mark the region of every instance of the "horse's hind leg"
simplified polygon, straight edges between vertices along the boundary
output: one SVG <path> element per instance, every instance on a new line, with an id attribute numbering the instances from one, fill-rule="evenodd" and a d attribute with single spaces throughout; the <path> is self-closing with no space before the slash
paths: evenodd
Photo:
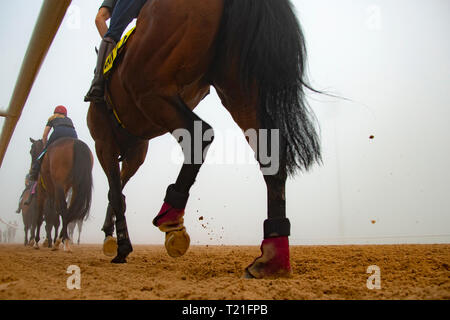
<path id="1" fill-rule="evenodd" d="M 290 275 L 291 271 L 289 251 L 289 244 L 288 237 L 290 234 L 290 223 L 286 216 L 285 187 L 287 176 L 285 166 L 281 163 L 277 173 L 271 174 L 264 174 L 264 178 L 267 188 L 267 196 L 268 218 L 264 222 L 264 239 L 261 245 L 262 255 L 256 259 L 251 265 L 246 268 L 245 277 L 250 278 L 285 277 Z"/>
<path id="2" fill-rule="evenodd" d="M 77 246 L 78 245 L 80 245 L 80 240 L 82 229 L 83 221 L 81 220 L 77 222 L 78 232 Z"/>
<path id="3" fill-rule="evenodd" d="M 212 142 L 214 136 L 212 128 L 204 121 L 193 112 L 189 108 L 180 97 L 176 97 L 171 101 L 179 121 L 173 123 L 170 131 L 182 148 L 184 156 L 184 162 L 175 184 L 170 185 L 167 189 L 163 205 L 160 211 L 153 221 L 153 224 L 166 233 L 165 246 L 168 253 L 171 257 L 178 257 L 184 255 L 188 249 L 190 244 L 190 239 L 184 226 L 184 212 L 189 196 L 189 191 L 194 182 L 203 163 L 209 146 Z"/>
<path id="4" fill-rule="evenodd" d="M 247 267 L 244 276 L 248 278 L 261 278 L 289 276 L 291 271 L 289 253 L 289 246 L 288 237 L 290 233 L 290 223 L 286 216 L 285 187 L 287 176 L 285 158 L 285 140 L 279 136 L 279 130 L 262 129 L 255 107 L 257 99 L 243 93 L 236 85 L 237 81 L 229 81 L 225 86 L 215 86 L 224 106 L 229 110 L 233 118 L 242 129 L 260 165 L 267 188 L 267 218 L 264 222 L 264 239 L 261 245 L 262 255 L 255 259 L 253 263 Z"/>
<path id="5" fill-rule="evenodd" d="M 33 201 L 37 201 L 36 210 L 33 210 L 30 219 L 30 238 L 28 244 L 30 246 L 34 246 L 36 241 L 35 239 L 36 237 L 36 231 L 38 223 L 38 220 L 39 216 L 43 214 L 43 201 L 42 197 L 38 193 L 37 200 L 33 198 Z"/>
<path id="6" fill-rule="evenodd" d="M 68 222 L 67 219 L 67 206 L 66 197 L 64 193 L 64 189 L 61 187 L 55 187 L 55 215 L 58 220 L 61 215 L 63 224 L 60 234 L 54 245 L 53 250 L 57 250 L 62 242 L 66 243 L 69 238 L 68 236 L 67 229 Z"/>
<path id="7" fill-rule="evenodd" d="M 43 215 L 39 215 L 37 218 L 37 223 L 35 237 L 34 247 L 35 249 L 39 249 L 40 233 L 40 229 L 42 224 L 44 220 L 44 219 Z"/>
<path id="8" fill-rule="evenodd" d="M 24 227 L 25 238 L 24 239 L 24 245 L 26 246 L 28 243 L 28 233 L 29 227 L 30 226 L 26 225 Z"/>
<path id="9" fill-rule="evenodd" d="M 286 217 L 285 185 L 287 178 L 285 159 L 285 146 L 284 139 L 280 137 L 277 130 L 264 130 L 258 130 L 257 138 L 258 146 L 256 149 L 257 159 L 263 174 L 267 189 L 267 218 L 264 222 L 263 228 L 264 234 L 264 239 L 260 248 L 262 253 L 260 257 L 256 258 L 252 264 L 247 267 L 244 276 L 247 278 L 256 278 L 289 277 L 291 272 L 288 235 L 290 235 L 290 222 Z"/>
<path id="10" fill-rule="evenodd" d="M 35 235 L 37 223 L 37 213 L 33 218 L 32 223 L 30 229 L 30 238 L 28 242 L 27 241 L 27 245 L 32 246 L 34 245 L 35 241 Z"/>
<path id="11" fill-rule="evenodd" d="M 23 211 L 22 210 L 24 228 L 24 246 L 27 246 L 28 242 L 28 231 L 30 228 L 29 223 L 29 219 L 28 219 L 30 214 L 32 210 L 29 207 L 27 210 Z"/>
<path id="12" fill-rule="evenodd" d="M 46 238 L 43 244 L 43 246 L 47 246 L 47 247 L 51 248 L 52 244 L 52 240 L 51 233 L 53 224 L 52 217 L 52 211 L 51 213 L 52 208 L 51 205 L 52 201 L 48 200 L 47 200 L 45 204 L 45 219 L 46 227 L 45 225 L 46 234 Z"/>
<path id="13" fill-rule="evenodd" d="M 74 230 L 76 223 L 77 222 L 73 221 L 72 222 L 68 224 L 68 235 L 72 242 L 73 242 L 73 238 Z"/>
<path id="14" fill-rule="evenodd" d="M 50 219 L 46 219 L 46 225 L 45 230 L 46 228 L 46 233 L 47 237 L 43 245 L 48 247 L 49 248 L 53 247 L 52 246 L 52 239 L 51 232 L 53 228 L 52 223 L 51 224 Z"/>
<path id="15" fill-rule="evenodd" d="M 30 241 L 30 245 L 34 247 L 35 249 L 39 249 L 40 233 L 40 228 L 43 222 L 44 218 L 44 207 L 45 199 L 44 192 L 38 185 L 37 200 L 37 209 L 33 216 L 32 223 L 32 238 Z"/>
<path id="16" fill-rule="evenodd" d="M 55 212 L 54 225 L 54 242 L 56 242 L 58 236 L 58 232 L 60 224 L 60 219 L 59 215 Z"/>

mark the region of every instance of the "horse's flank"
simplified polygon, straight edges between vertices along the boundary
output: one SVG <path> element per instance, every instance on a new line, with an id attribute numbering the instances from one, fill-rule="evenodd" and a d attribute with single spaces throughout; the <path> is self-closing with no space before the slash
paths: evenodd
<path id="1" fill-rule="evenodd" d="M 172 129 L 183 127 L 179 122 L 177 113 L 173 111 L 172 101 L 166 101 L 179 94 L 186 104 L 193 110 L 209 92 L 210 82 L 207 76 L 212 64 L 216 44 L 215 40 L 219 29 L 223 5 L 223 0 L 208 0 L 208 16 L 204 11 L 204 1 L 196 0 L 194 1 L 178 2 L 181 7 L 174 11 L 172 2 L 158 1 L 149 1 L 142 10 L 138 18 L 134 35 L 129 39 L 121 62 L 112 76 L 109 86 L 111 99 L 122 122 L 131 125 L 127 126 L 134 135 L 150 139 L 165 133 Z M 122 86 L 127 94 L 123 94 L 123 90 L 115 90 Z M 130 104 L 136 107 L 130 113 Z M 142 72 L 143 68 L 152 72 Z"/>

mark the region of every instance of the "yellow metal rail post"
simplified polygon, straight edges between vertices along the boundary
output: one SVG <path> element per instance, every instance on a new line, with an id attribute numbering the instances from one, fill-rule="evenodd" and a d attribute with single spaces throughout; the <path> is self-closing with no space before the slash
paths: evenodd
<path id="1" fill-rule="evenodd" d="M 38 73 L 48 51 L 59 28 L 70 4 L 72 0 L 44 0 L 22 64 L 20 71 L 7 111 L 0 111 L 0 116 L 5 117 L 5 120 L 0 138 L 0 168 L 2 163 L 11 138 Z"/>

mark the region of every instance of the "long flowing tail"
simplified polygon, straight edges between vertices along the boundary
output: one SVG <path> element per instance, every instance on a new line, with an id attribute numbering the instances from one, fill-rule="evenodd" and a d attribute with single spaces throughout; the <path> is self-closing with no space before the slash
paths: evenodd
<path id="1" fill-rule="evenodd" d="M 310 88 L 305 78 L 306 54 L 304 35 L 289 0 L 225 0 L 224 14 L 219 39 L 219 45 L 226 56 L 226 60 L 229 65 L 234 61 L 239 61 L 239 70 L 242 88 L 250 93 L 250 88 L 255 85 L 258 91 L 259 99 L 258 111 L 262 128 L 280 130 L 281 144 L 284 148 L 280 151 L 280 155 L 284 157 L 288 174 L 293 175 L 299 170 L 308 170 L 314 162 L 321 162 L 321 153 L 319 139 L 316 129 L 316 119 L 306 102 L 304 91 L 305 87 Z"/>
<path id="2" fill-rule="evenodd" d="M 67 212 L 68 222 L 84 219 L 87 219 L 90 210 L 92 195 L 92 189 L 93 185 L 92 172 L 93 161 L 92 154 L 88 146 L 80 140 L 75 140 L 74 144 L 72 176 L 73 180 L 72 187 L 72 198 Z"/>

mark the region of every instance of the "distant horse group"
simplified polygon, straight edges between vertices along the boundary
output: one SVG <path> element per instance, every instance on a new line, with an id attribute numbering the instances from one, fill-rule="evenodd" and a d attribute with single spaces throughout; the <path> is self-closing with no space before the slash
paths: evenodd
<path id="1" fill-rule="evenodd" d="M 69 241 L 73 234 L 74 226 L 78 225 L 79 234 L 78 239 L 79 244 L 83 218 L 87 218 L 91 206 L 92 188 L 92 176 L 93 156 L 88 146 L 80 140 L 72 138 L 60 138 L 50 145 L 43 156 L 41 168 L 38 180 L 35 185 L 24 193 L 20 206 L 22 211 L 25 235 L 24 244 L 39 248 L 41 224 L 45 221 L 46 238 L 44 242 L 44 246 L 53 247 L 56 251 L 63 242 L 66 250 L 70 250 Z M 44 151 L 43 141 L 30 138 L 32 144 L 30 151 L 32 162 Z M 26 200 L 30 198 L 30 193 L 33 193 L 29 205 Z M 62 220 L 62 231 L 58 234 L 58 232 Z M 51 236 L 54 229 L 54 237 Z"/>

